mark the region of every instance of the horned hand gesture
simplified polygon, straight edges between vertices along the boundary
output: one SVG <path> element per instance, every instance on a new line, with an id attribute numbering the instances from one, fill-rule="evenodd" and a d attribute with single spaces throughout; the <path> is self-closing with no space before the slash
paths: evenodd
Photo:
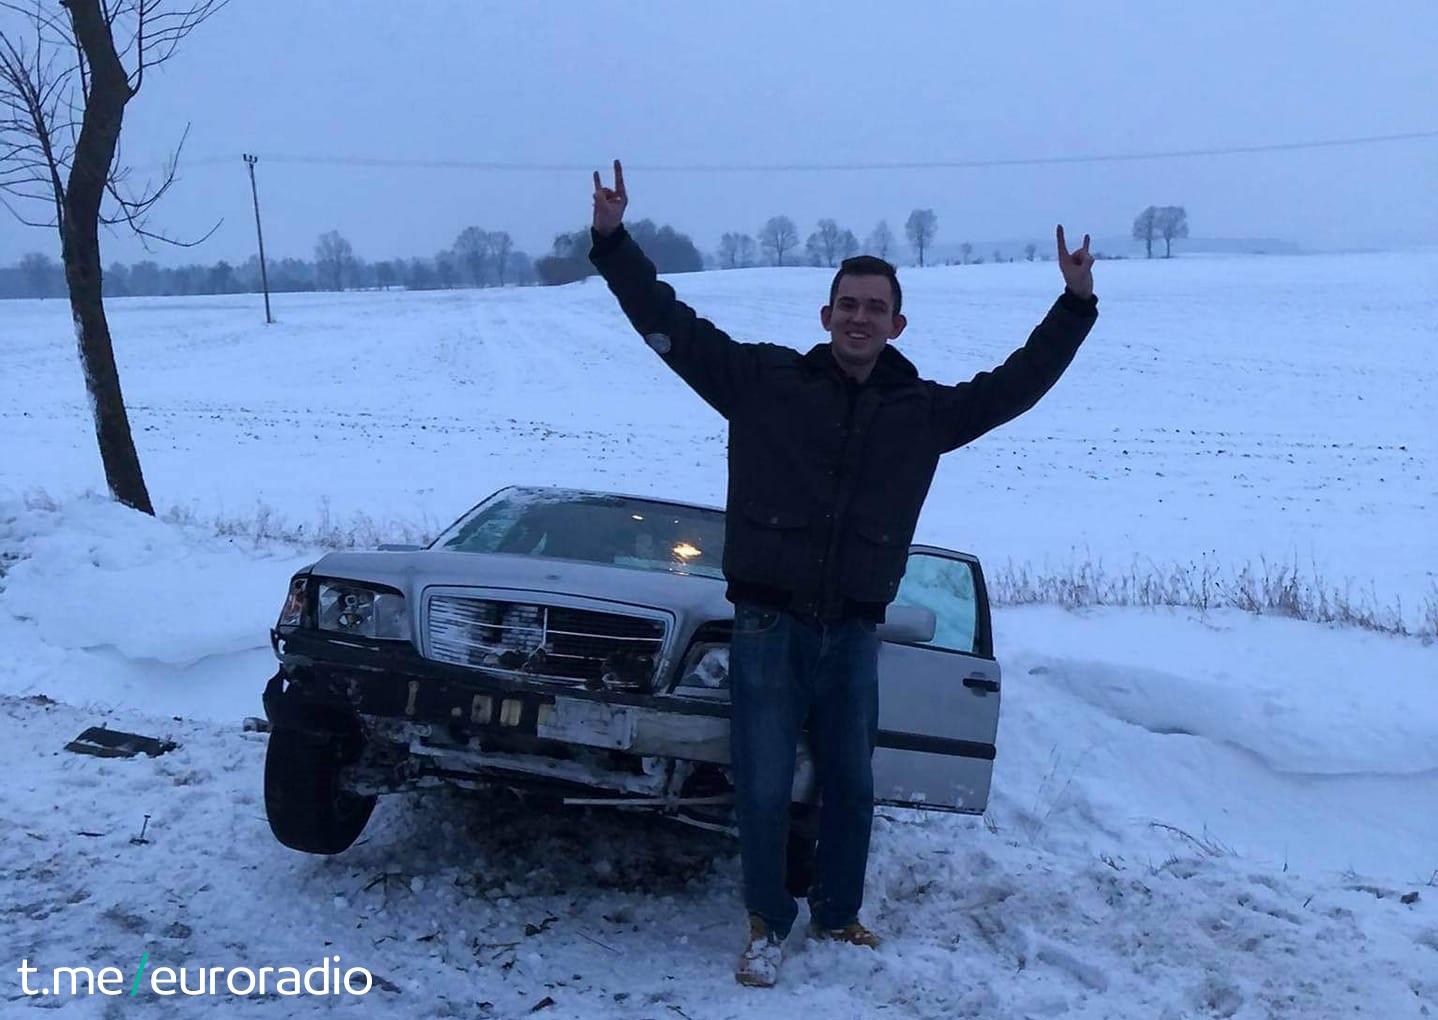
<path id="1" fill-rule="evenodd" d="M 614 163 L 615 187 L 610 189 L 603 186 L 599 171 L 594 171 L 594 203 L 593 228 L 599 235 L 609 235 L 619 228 L 628 202 L 620 160 L 616 159 Z"/>
<path id="2" fill-rule="evenodd" d="M 1093 275 L 1092 270 L 1094 259 L 1089 251 L 1090 239 L 1088 234 L 1084 235 L 1082 247 L 1071 254 L 1066 245 L 1063 225 L 1057 225 L 1057 256 L 1061 271 L 1067 288 L 1080 298 L 1086 299 L 1093 295 Z"/>

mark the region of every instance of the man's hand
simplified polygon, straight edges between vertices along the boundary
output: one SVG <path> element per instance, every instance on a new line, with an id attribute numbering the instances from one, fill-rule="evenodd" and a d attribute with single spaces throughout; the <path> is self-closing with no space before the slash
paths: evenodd
<path id="1" fill-rule="evenodd" d="M 594 200 L 593 229 L 602 236 L 612 234 L 621 224 L 628 200 L 620 161 L 616 159 L 614 163 L 615 187 L 610 189 L 603 186 L 599 172 L 594 171 Z"/>
<path id="2" fill-rule="evenodd" d="M 1067 288 L 1080 298 L 1086 299 L 1093 295 L 1093 277 L 1092 270 L 1094 259 L 1089 251 L 1090 237 L 1085 233 L 1081 249 L 1071 253 L 1066 246 L 1063 225 L 1057 225 L 1057 256 L 1061 271 Z"/>

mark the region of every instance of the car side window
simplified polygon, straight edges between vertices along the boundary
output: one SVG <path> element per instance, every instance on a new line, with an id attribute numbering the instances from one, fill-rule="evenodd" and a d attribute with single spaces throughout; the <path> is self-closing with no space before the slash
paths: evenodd
<path id="1" fill-rule="evenodd" d="M 975 580 L 972 565 L 963 560 L 921 552 L 911 552 L 895 601 L 920 606 L 934 613 L 936 619 L 935 636 L 926 646 L 942 650 L 973 654 L 978 652 L 977 643 L 979 619 Z"/>

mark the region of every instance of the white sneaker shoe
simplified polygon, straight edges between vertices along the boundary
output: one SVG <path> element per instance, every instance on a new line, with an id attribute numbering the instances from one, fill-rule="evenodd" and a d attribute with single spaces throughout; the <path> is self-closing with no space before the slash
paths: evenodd
<path id="1" fill-rule="evenodd" d="M 776 984 L 783 953 L 783 942 L 770 931 L 764 921 L 755 915 L 749 917 L 750 929 L 748 942 L 736 965 L 735 978 L 741 984 L 752 987 L 771 987 Z"/>

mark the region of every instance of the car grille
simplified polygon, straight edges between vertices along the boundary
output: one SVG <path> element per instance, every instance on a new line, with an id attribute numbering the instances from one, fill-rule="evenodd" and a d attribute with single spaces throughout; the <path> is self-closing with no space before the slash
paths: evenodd
<path id="1" fill-rule="evenodd" d="M 652 688 L 667 627 L 662 619 L 568 607 L 436 594 L 429 600 L 427 622 L 428 658 L 463 666 L 495 669 L 533 678 L 597 690 L 643 691 Z"/>

